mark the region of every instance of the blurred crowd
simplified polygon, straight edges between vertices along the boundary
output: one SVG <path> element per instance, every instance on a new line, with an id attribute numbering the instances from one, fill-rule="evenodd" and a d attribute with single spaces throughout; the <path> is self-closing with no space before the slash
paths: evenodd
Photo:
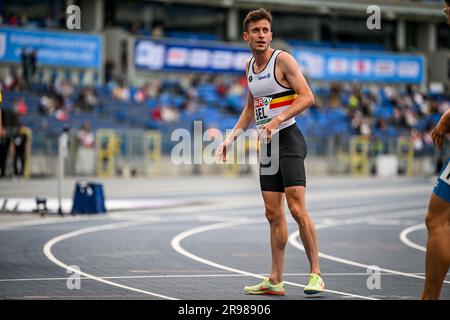
<path id="1" fill-rule="evenodd" d="M 233 76 L 206 74 L 194 74 L 189 76 L 179 77 L 161 77 L 156 79 L 150 83 L 146 83 L 139 87 L 127 86 L 119 82 L 111 81 L 107 86 L 112 97 L 116 100 L 129 103 L 141 104 L 145 104 L 150 107 L 152 120 L 160 121 L 160 120 L 169 122 L 178 120 L 181 113 L 194 114 L 205 108 L 216 108 L 225 113 L 236 116 L 240 114 L 243 102 L 246 98 L 246 81 L 244 76 Z"/>
<path id="2" fill-rule="evenodd" d="M 65 10 L 61 10 L 56 16 L 48 16 L 44 19 L 29 19 L 26 14 L 21 14 L 14 12 L 8 12 L 4 14 L 5 15 L 0 14 L 0 26 L 20 27 L 31 28 L 66 28 L 66 14 Z"/>
<path id="3" fill-rule="evenodd" d="M 149 121 L 164 123 L 175 123 L 186 115 L 190 115 L 199 119 L 208 115 L 214 111 L 237 119 L 246 100 L 247 84 L 244 76 L 204 74 L 193 74 L 184 76 L 162 76 L 140 86 L 131 86 L 119 81 L 112 81 L 101 87 L 80 87 L 73 84 L 70 80 L 62 78 L 54 80 L 37 93 L 39 97 L 38 112 L 42 117 L 53 117 L 62 122 L 68 122 L 72 113 L 85 113 L 100 112 L 107 115 L 114 101 L 123 105 L 132 105 L 142 109 Z M 422 90 L 417 86 L 365 85 L 338 82 L 340 83 L 330 83 L 324 87 L 312 87 L 316 97 L 316 105 L 305 113 L 314 112 L 326 117 L 326 110 L 339 110 L 345 114 L 344 120 L 350 129 L 349 135 L 362 135 L 370 138 L 408 136 L 412 138 L 415 150 L 419 152 L 432 146 L 431 131 L 442 113 L 450 108 L 449 96 L 433 94 Z M 21 84 L 16 75 L 10 74 L 0 84 L 5 90 L 29 90 Z M 26 116 L 30 107 L 23 98 L 13 100 L 13 109 L 19 117 Z M 122 108 L 121 112 L 127 113 L 127 108 Z"/>
<path id="4" fill-rule="evenodd" d="M 431 132 L 438 120 L 441 114 L 450 108 L 450 99 L 441 94 L 433 94 L 426 91 L 420 90 L 419 86 L 413 85 L 400 86 L 386 85 L 381 86 L 377 85 L 363 86 L 359 84 L 347 85 L 340 83 L 332 83 L 330 88 L 328 97 L 319 96 L 320 103 L 331 108 L 344 108 L 349 118 L 353 134 L 372 137 L 395 136 L 411 136 L 415 150 L 419 152 L 427 148 L 432 148 Z"/>

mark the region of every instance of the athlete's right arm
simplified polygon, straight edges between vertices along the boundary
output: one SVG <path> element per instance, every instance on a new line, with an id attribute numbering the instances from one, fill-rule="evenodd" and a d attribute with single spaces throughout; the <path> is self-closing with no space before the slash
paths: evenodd
<path id="1" fill-rule="evenodd" d="M 445 136 L 448 133 L 450 133 L 450 110 L 449 108 L 442 116 L 440 120 L 432 132 L 432 137 L 434 144 L 438 146 L 439 149 L 442 149 L 443 147 Z"/>
<path id="2" fill-rule="evenodd" d="M 226 154 L 227 150 L 238 137 L 242 133 L 248 128 L 253 120 L 254 116 L 254 110 L 253 97 L 250 91 L 248 91 L 247 102 L 240 116 L 238 121 L 234 127 L 231 132 L 225 140 L 219 147 L 216 153 L 217 158 L 222 161 L 226 161 Z"/>
<path id="3" fill-rule="evenodd" d="M 242 112 L 238 121 L 228 136 L 226 140 L 228 140 L 232 142 L 234 142 L 241 133 L 249 127 L 253 120 L 254 116 L 254 106 L 253 97 L 250 91 L 248 91 L 247 100 L 247 102 Z"/>

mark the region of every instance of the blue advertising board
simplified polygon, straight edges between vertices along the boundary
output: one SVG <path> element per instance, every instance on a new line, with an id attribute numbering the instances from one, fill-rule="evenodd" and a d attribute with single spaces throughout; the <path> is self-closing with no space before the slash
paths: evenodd
<path id="1" fill-rule="evenodd" d="M 246 62 L 252 57 L 249 49 L 238 47 L 215 46 L 206 44 L 176 44 L 162 41 L 150 40 L 136 40 L 134 47 L 134 65 L 137 70 L 160 71 L 174 71 L 189 72 L 193 71 L 208 72 L 236 72 L 240 73 L 245 72 Z"/>
<path id="2" fill-rule="evenodd" d="M 0 61 L 19 63 L 21 60 L 22 49 L 32 50 L 37 49 L 37 60 L 39 65 L 49 65 L 84 68 L 92 68 L 99 69 L 102 62 L 102 48 L 103 40 L 101 36 L 96 35 L 84 34 L 76 32 L 59 32 L 39 30 L 29 30 L 27 29 L 0 27 Z"/>
<path id="3" fill-rule="evenodd" d="M 424 56 L 390 53 L 345 51 L 330 49 L 313 49 L 294 49 L 293 55 L 302 67 L 302 71 L 310 78 L 315 80 L 334 81 L 388 82 L 393 83 L 414 83 L 419 84 L 425 82 L 425 60 Z M 137 39 L 134 45 L 134 66 L 136 70 L 159 71 L 176 71 L 189 72 L 193 71 L 208 72 L 245 72 L 245 63 L 252 57 L 249 49 L 241 47 L 223 46 L 224 45 L 215 46 L 207 44 L 172 43 L 164 40 Z"/>
<path id="4" fill-rule="evenodd" d="M 418 55 L 399 54 L 372 52 L 353 52 L 347 51 L 315 49 L 296 49 L 293 54 L 302 68 L 303 73 L 311 79 L 318 80 L 347 81 L 374 82 L 422 84 L 425 80 L 425 57 Z"/>

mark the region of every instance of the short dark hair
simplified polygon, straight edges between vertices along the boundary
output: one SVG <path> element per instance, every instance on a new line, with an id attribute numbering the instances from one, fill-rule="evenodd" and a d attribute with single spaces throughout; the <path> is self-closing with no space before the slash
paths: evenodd
<path id="1" fill-rule="evenodd" d="M 450 6 L 450 0 L 445 0 L 446 4 Z"/>
<path id="2" fill-rule="evenodd" d="M 272 15 L 270 11 L 266 9 L 262 8 L 259 8 L 248 13 L 243 23 L 244 31 L 247 32 L 248 30 L 248 25 L 250 22 L 254 22 L 265 19 L 269 22 L 270 26 L 272 22 Z"/>

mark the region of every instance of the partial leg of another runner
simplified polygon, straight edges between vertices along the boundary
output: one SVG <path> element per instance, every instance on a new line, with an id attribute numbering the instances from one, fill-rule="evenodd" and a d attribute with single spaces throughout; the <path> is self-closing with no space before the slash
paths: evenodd
<path id="1" fill-rule="evenodd" d="M 430 199 L 426 221 L 428 233 L 428 237 L 426 253 L 426 276 L 424 290 L 420 299 L 439 299 L 440 293 L 445 276 L 448 271 L 450 263 L 450 157 L 440 173 Z M 446 136 L 450 131 L 450 110 L 447 110 L 442 116 L 438 123 L 432 132 L 432 138 L 434 143 L 439 149 L 443 149 Z M 450 21 L 450 0 L 447 0 L 447 4 L 446 11 Z"/>
<path id="2" fill-rule="evenodd" d="M 450 203 L 440 198 L 433 193 L 430 200 L 426 220 L 428 235 L 426 254 L 426 277 L 424 290 L 420 299 L 427 300 L 435 300 L 439 299 L 442 286 L 450 265 Z"/>

